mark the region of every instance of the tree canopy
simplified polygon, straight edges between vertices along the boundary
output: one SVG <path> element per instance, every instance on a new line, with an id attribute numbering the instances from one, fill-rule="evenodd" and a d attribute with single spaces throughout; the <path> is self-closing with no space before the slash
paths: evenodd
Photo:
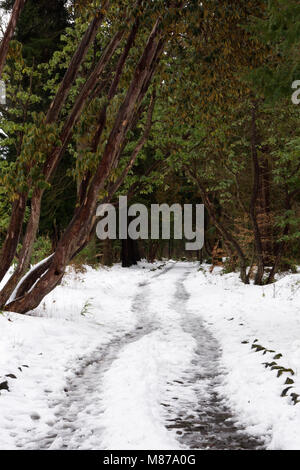
<path id="1" fill-rule="evenodd" d="M 4 277 L 12 262 L 16 262 L 15 271 L 0 293 L 1 306 L 23 313 L 36 307 L 47 293 L 59 284 L 69 263 L 95 240 L 95 212 L 98 202 L 115 202 L 120 194 L 149 205 L 154 202 L 204 203 L 206 242 L 200 256 L 212 261 L 217 255 L 226 257 L 226 270 L 240 270 L 243 282 L 249 283 L 253 273 L 257 284 L 272 282 L 279 269 L 292 269 L 299 259 L 299 215 L 300 165 L 299 108 L 291 102 L 292 83 L 299 79 L 300 8 L 297 1 L 227 0 L 113 1 L 37 1 L 26 0 L 16 18 L 15 28 L 6 36 L 10 48 L 1 57 L 6 64 L 2 73 L 7 89 L 7 104 L 1 106 L 0 126 L 4 132 L 1 138 L 0 183 L 0 234 L 2 245 L 0 260 L 0 279 Z M 33 274 L 20 283 L 35 253 L 40 248 L 43 257 L 52 254 Z M 152 259 L 164 244 L 160 242 L 140 244 L 139 249 Z M 14 2 L 7 0 L 1 6 L 10 12 Z M 17 285 L 20 286 L 13 302 L 7 303 Z"/>

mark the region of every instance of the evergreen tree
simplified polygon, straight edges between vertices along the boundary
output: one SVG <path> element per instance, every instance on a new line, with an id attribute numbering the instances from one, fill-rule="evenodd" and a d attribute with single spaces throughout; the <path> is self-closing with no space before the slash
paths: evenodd
<path id="1" fill-rule="evenodd" d="M 31 66 L 33 58 L 36 64 L 49 61 L 55 51 L 57 50 L 60 43 L 60 37 L 69 23 L 69 14 L 66 0 L 42 0 L 38 1 L 32 0 L 27 0 L 18 22 L 15 34 L 15 39 L 21 43 L 23 47 L 23 56 Z M 14 0 L 3 0 L 1 6 L 4 10 L 9 11 L 13 7 Z"/>

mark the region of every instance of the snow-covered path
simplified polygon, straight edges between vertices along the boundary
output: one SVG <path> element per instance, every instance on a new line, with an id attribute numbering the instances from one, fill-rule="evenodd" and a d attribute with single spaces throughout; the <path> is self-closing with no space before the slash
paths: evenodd
<path id="1" fill-rule="evenodd" d="M 123 270 L 118 264 L 111 268 L 87 269 L 77 272 L 71 267 L 62 285 L 49 294 L 41 306 L 29 317 L 7 312 L 0 316 L 0 449 L 120 449 L 124 450 L 155 449 L 255 449 L 263 447 L 270 449 L 300 449 L 299 427 L 300 423 L 300 343 L 299 290 L 300 274 L 286 275 L 274 285 L 261 287 L 241 284 L 237 273 L 224 274 L 218 268 L 211 274 L 208 266 L 195 263 L 169 261 L 150 265 L 144 261 L 136 267 Z"/>
<path id="2" fill-rule="evenodd" d="M 202 319 L 187 309 L 187 302 L 190 296 L 184 286 L 184 281 L 192 270 L 188 270 L 176 285 L 176 292 L 174 302 L 174 307 L 182 316 L 182 328 L 195 339 L 197 346 L 194 358 L 191 363 L 186 380 L 181 386 L 192 387 L 196 394 L 197 400 L 196 404 L 181 406 L 179 399 L 177 417 L 169 427 L 181 432 L 180 442 L 189 448 L 196 449 L 223 449 L 240 450 L 244 449 L 251 450 L 263 448 L 263 442 L 258 439 L 248 435 L 243 428 L 235 423 L 236 419 L 233 413 L 226 404 L 226 399 L 220 390 L 219 386 L 224 379 L 224 371 L 221 367 L 219 361 L 222 352 L 220 346 L 216 340 L 204 325 Z"/>
<path id="3" fill-rule="evenodd" d="M 32 432 L 28 441 L 25 445 L 26 448 L 47 449 L 61 449 L 98 448 L 105 430 L 101 419 L 103 414 L 102 392 L 103 386 L 103 377 L 108 371 L 120 352 L 127 344 L 137 341 L 152 330 L 150 326 L 142 313 L 146 299 L 145 287 L 148 283 L 140 283 L 140 291 L 136 296 L 131 308 L 137 311 L 141 319 L 140 323 L 128 333 L 116 337 L 104 346 L 100 346 L 87 356 L 80 358 L 80 364 L 73 375 L 68 381 L 64 390 L 66 395 L 62 401 L 50 401 L 50 407 L 56 409 L 55 415 L 56 420 L 51 424 L 51 428 L 45 436 L 38 434 L 33 437 Z"/>
<path id="4" fill-rule="evenodd" d="M 17 447 L 29 449 L 134 449 L 140 448 L 157 449 L 204 448 L 221 449 L 257 449 L 263 444 L 247 434 L 241 426 L 235 426 L 235 417 L 225 404 L 225 399 L 217 389 L 224 378 L 219 363 L 220 349 L 217 342 L 204 326 L 201 317 L 195 315 L 187 309 L 188 295 L 183 282 L 195 268 L 181 263 L 169 265 L 140 284 L 130 308 L 137 318 L 135 326 L 128 332 L 112 339 L 107 345 L 98 347 L 87 356 L 80 358 L 76 370 L 65 385 L 65 397 L 61 400 L 49 400 L 49 407 L 55 410 L 53 419 L 46 434 L 38 428 L 32 428 L 26 439 L 23 435 Z"/>

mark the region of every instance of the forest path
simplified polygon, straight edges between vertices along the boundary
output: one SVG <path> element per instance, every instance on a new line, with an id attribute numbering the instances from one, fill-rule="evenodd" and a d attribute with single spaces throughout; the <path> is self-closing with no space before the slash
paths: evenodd
<path id="1" fill-rule="evenodd" d="M 184 286 L 184 281 L 191 272 L 187 271 L 176 283 L 176 292 L 173 307 L 182 315 L 182 328 L 196 340 L 197 345 L 194 358 L 191 362 L 185 382 L 182 383 L 182 387 L 192 388 L 196 394 L 197 400 L 194 404 L 181 406 L 180 399 L 177 403 L 177 415 L 175 419 L 171 418 L 167 427 L 171 429 L 176 429 L 179 436 L 178 439 L 180 443 L 189 448 L 194 449 L 239 450 L 254 450 L 263 448 L 263 443 L 256 438 L 248 435 L 241 426 L 235 424 L 237 418 L 226 404 L 226 398 L 218 393 L 218 386 L 224 379 L 224 373 L 220 366 L 219 360 L 222 352 L 218 343 L 202 322 L 200 317 L 187 310 L 187 303 L 189 296 Z"/>
<path id="2" fill-rule="evenodd" d="M 21 448 L 34 449 L 181 449 L 259 449 L 263 444 L 247 434 L 242 427 L 235 424 L 237 419 L 226 405 L 226 397 L 219 395 L 218 386 L 225 377 L 219 362 L 221 353 L 219 345 L 204 325 L 200 317 L 189 311 L 187 307 L 188 295 L 184 286 L 185 278 L 195 270 L 195 264 L 178 263 L 170 264 L 141 283 L 131 308 L 136 320 L 136 326 L 132 331 L 121 337 L 116 337 L 104 347 L 100 347 L 89 357 L 82 357 L 75 374 L 66 383 L 64 399 L 60 401 L 50 400 L 49 407 L 55 410 L 55 419 L 44 433 L 31 433 L 26 444 L 22 443 Z"/>

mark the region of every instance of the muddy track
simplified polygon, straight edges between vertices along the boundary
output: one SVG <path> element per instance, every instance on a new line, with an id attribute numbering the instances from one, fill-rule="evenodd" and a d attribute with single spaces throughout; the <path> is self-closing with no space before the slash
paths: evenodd
<path id="1" fill-rule="evenodd" d="M 218 386 L 224 378 L 224 373 L 220 369 L 219 361 L 221 353 L 219 344 L 203 324 L 200 317 L 194 315 L 188 311 L 186 306 L 189 295 L 184 286 L 183 281 L 189 273 L 185 273 L 184 277 L 177 282 L 176 297 L 172 305 L 182 316 L 182 326 L 185 331 L 193 336 L 197 343 L 197 348 L 194 359 L 188 372 L 189 379 L 182 381 L 182 387 L 192 387 L 197 397 L 197 403 L 190 404 L 177 402 L 176 407 L 178 415 L 175 419 L 170 419 L 167 428 L 176 430 L 179 442 L 184 446 L 193 449 L 240 450 L 255 450 L 263 448 L 263 443 L 258 439 L 248 435 L 242 427 L 235 424 L 237 420 L 233 413 L 226 405 L 226 398 L 218 393 Z"/>

